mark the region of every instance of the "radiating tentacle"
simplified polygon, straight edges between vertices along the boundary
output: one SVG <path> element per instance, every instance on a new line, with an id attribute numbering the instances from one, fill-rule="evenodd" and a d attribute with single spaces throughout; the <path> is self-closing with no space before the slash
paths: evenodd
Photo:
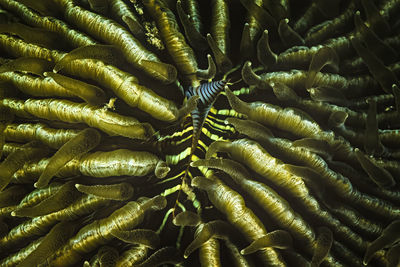
<path id="1" fill-rule="evenodd" d="M 214 57 L 215 58 L 217 67 L 220 72 L 225 72 L 229 71 L 232 67 L 232 63 L 230 60 L 218 46 L 211 34 L 207 34 L 206 38 L 207 38 L 208 45 L 209 45 L 213 53 Z"/>
<path id="2" fill-rule="evenodd" d="M 127 200 L 131 198 L 133 194 L 134 190 L 134 188 L 128 183 L 119 183 L 121 184 L 103 185 L 98 185 L 90 186 L 79 184 L 75 184 L 76 189 L 80 192 L 88 194 L 96 195 L 96 196 L 114 200 Z"/>
<path id="3" fill-rule="evenodd" d="M 196 73 L 196 74 L 199 79 L 206 80 L 211 80 L 215 77 L 217 70 L 216 66 L 210 54 L 207 55 L 208 64 L 208 68 L 205 70 L 198 70 Z"/>
<path id="4" fill-rule="evenodd" d="M 304 45 L 305 43 L 302 37 L 293 30 L 288 24 L 289 20 L 286 18 L 279 21 L 278 32 L 281 39 L 283 43 L 286 47 L 290 47 L 300 45 Z"/>
<path id="5" fill-rule="evenodd" d="M 18 266 L 30 266 L 40 264 L 41 262 L 52 254 L 52 250 L 57 249 L 63 245 L 74 233 L 77 227 L 77 222 L 60 222 L 53 227 L 50 231 L 43 239 L 36 249 L 18 264 Z"/>
<path id="6" fill-rule="evenodd" d="M 371 26 L 378 35 L 385 36 L 390 33 L 390 27 L 384 16 L 383 16 L 373 2 L 369 0 L 362 0 L 361 3 L 365 11 L 367 18 L 367 19 Z"/>
<path id="7" fill-rule="evenodd" d="M 49 72 L 44 72 L 44 77 L 50 77 L 58 84 L 70 91 L 75 95 L 83 99 L 88 103 L 94 105 L 100 105 L 105 103 L 106 99 L 104 91 L 98 87 L 70 78 L 66 76 L 55 73 Z"/>
<path id="8" fill-rule="evenodd" d="M 112 45 L 90 45 L 86 46 L 79 47 L 73 50 L 61 58 L 54 67 L 53 71 L 56 73 L 63 69 L 66 65 L 75 60 L 82 59 L 97 59 L 101 60 L 107 64 L 117 65 L 118 59 L 122 57 L 120 50 L 116 46 Z"/>
<path id="9" fill-rule="evenodd" d="M 333 236 L 332 232 L 329 228 L 325 227 L 320 227 L 319 230 L 318 228 L 319 232 L 316 243 L 317 241 L 316 249 L 313 255 L 312 261 L 311 262 L 311 266 L 319 266 L 320 264 L 329 252 L 331 248 L 333 240 Z"/>
<path id="10" fill-rule="evenodd" d="M 251 15 L 255 17 L 257 21 L 261 26 L 261 28 L 268 29 L 275 29 L 277 28 L 277 24 L 274 18 L 265 10 L 261 7 L 251 1 L 247 0 L 240 0 L 241 4 L 246 8 Z"/>
<path id="11" fill-rule="evenodd" d="M 198 226 L 196 231 L 195 238 L 188 246 L 185 250 L 184 257 L 186 258 L 196 250 L 204 245 L 210 240 L 213 242 L 213 239 L 227 239 L 229 235 L 230 229 L 229 225 L 222 221 L 211 221 Z"/>
<path id="12" fill-rule="evenodd" d="M 197 70 L 197 64 L 195 55 L 191 47 L 187 45 L 183 35 L 178 31 L 178 27 L 175 15 L 171 11 L 163 2 L 151 0 L 152 1 L 145 1 L 144 4 L 150 13 L 156 21 L 160 31 L 161 36 L 169 52 L 173 57 L 173 59 L 178 68 L 182 73 L 183 76 L 189 81 L 191 85 L 197 85 L 196 77 L 194 75 Z"/>
<path id="13" fill-rule="evenodd" d="M 251 38 L 250 33 L 250 28 L 249 23 L 245 23 L 243 29 L 240 46 L 241 61 L 246 61 L 250 59 L 250 58 L 254 53 L 254 49 Z"/>
<path id="14" fill-rule="evenodd" d="M 16 171 L 27 161 L 33 158 L 38 157 L 43 157 L 49 152 L 47 148 L 41 147 L 40 143 L 36 141 L 31 141 L 23 146 L 18 150 L 10 154 L 0 165 L 0 192 L 7 186 L 10 181 L 12 175 Z"/>
<path id="15" fill-rule="evenodd" d="M 391 92 L 391 88 L 392 84 L 397 84 L 397 79 L 391 71 L 383 64 L 381 60 L 376 57 L 376 56 L 366 49 L 356 37 L 352 37 L 351 40 L 352 44 L 359 55 L 360 55 L 367 65 L 372 74 L 386 92 Z"/>
<path id="16" fill-rule="evenodd" d="M 314 82 L 315 77 L 317 72 L 319 72 L 324 66 L 329 65 L 334 67 L 335 71 L 338 71 L 339 59 L 337 55 L 334 50 L 328 47 L 324 47 L 320 49 L 319 49 L 316 54 L 314 54 L 311 62 L 309 67 L 309 71 L 306 83 L 305 85 L 307 89 L 312 87 Z"/>
<path id="17" fill-rule="evenodd" d="M 108 217 L 100 220 L 96 220 L 93 222 L 80 229 L 80 231 L 66 244 L 54 253 L 51 258 L 51 264 L 57 265 L 61 263 L 65 263 L 72 264 L 79 260 L 80 256 L 79 251 L 83 252 L 88 250 L 90 251 L 101 244 L 111 239 L 113 230 L 121 230 L 123 231 L 128 229 L 134 227 L 142 221 L 144 217 L 144 213 L 153 209 L 158 210 L 163 209 L 166 204 L 165 197 L 157 196 L 151 199 L 146 198 L 139 201 L 133 201 L 129 202 L 121 208 L 116 210 Z M 102 233 L 97 230 L 101 225 L 104 225 L 108 228 L 106 233 Z M 115 221 L 119 221 L 120 223 L 116 225 Z"/>
<path id="18" fill-rule="evenodd" d="M 399 238 L 399 231 L 400 221 L 396 220 L 387 226 L 379 237 L 369 244 L 365 253 L 363 263 L 366 264 L 370 261 L 374 253 L 375 253 L 380 249 L 384 248 L 386 246 L 390 246 L 396 242 Z"/>
<path id="19" fill-rule="evenodd" d="M 271 49 L 269 43 L 269 37 L 268 30 L 264 30 L 261 37 L 257 43 L 257 58 L 260 63 L 267 69 L 272 66 L 277 62 L 278 58 L 278 57 Z"/>
<path id="20" fill-rule="evenodd" d="M 89 128 L 84 130 L 77 135 L 66 143 L 53 155 L 48 164 L 36 183 L 35 182 L 35 187 L 40 188 L 46 186 L 52 177 L 69 161 L 73 158 L 81 155 L 89 151 L 95 147 L 100 143 L 101 136 L 99 132 L 93 129 Z"/>
<path id="21" fill-rule="evenodd" d="M 233 224 L 245 235 L 247 239 L 252 240 L 257 239 L 266 234 L 264 227 L 254 213 L 244 205 L 244 200 L 238 193 L 229 188 L 219 180 L 213 180 L 200 177 L 197 177 L 192 180 L 192 185 L 207 191 L 209 197 L 212 203 L 222 212 L 227 215 L 228 221 Z M 285 265 L 279 254 L 273 249 L 268 248 L 262 251 L 262 258 L 265 264 L 270 264 L 276 266 Z"/>
<path id="22" fill-rule="evenodd" d="M 245 255 L 249 254 L 266 247 L 275 247 L 281 249 L 286 249 L 292 247 L 292 238 L 288 232 L 281 230 L 277 230 L 267 234 L 267 235 L 260 238 L 254 241 L 247 247 L 242 250 L 241 251 L 241 255 Z"/>
<path id="23" fill-rule="evenodd" d="M 43 59 L 31 57 L 21 57 L 1 65 L 0 70 L 0 74 L 1 72 L 14 71 L 26 71 L 37 75 L 42 76 L 44 72 L 49 71 L 53 68 L 54 64 L 53 62 Z"/>
<path id="24" fill-rule="evenodd" d="M 112 235 L 117 238 L 125 242 L 133 244 L 143 245 L 148 247 L 152 249 L 154 249 L 158 247 L 160 243 L 159 237 L 154 231 L 143 229 L 137 229 L 129 231 L 122 231 L 117 229 L 112 231 Z"/>
<path id="25" fill-rule="evenodd" d="M 366 44 L 369 49 L 375 54 L 380 57 L 381 60 L 386 64 L 393 63 L 397 55 L 396 51 L 394 51 L 391 47 L 387 45 L 361 20 L 360 13 L 361 12 L 357 11 L 354 17 L 354 21 L 356 26 L 356 30 L 357 30 L 361 38 Z"/>
<path id="26" fill-rule="evenodd" d="M 141 245 L 134 245 L 129 249 L 123 252 L 117 260 L 116 265 L 116 266 L 120 267 L 127 266 L 132 266 L 141 262 L 147 257 L 148 251 L 148 247 Z"/>
<path id="27" fill-rule="evenodd" d="M 66 208 L 70 205 L 82 195 L 74 189 L 73 182 L 68 182 L 62 186 L 57 192 L 45 199 L 36 205 L 31 207 L 21 207 L 16 210 L 12 212 L 12 216 L 25 217 L 33 217 L 40 216 L 52 213 Z"/>
<path id="28" fill-rule="evenodd" d="M 400 251 L 400 246 L 398 245 L 396 245 L 394 246 L 388 250 L 387 255 L 387 260 L 388 262 L 387 267 L 390 267 L 398 265 L 400 261 L 399 253 Z"/>
<path id="29" fill-rule="evenodd" d="M 199 216 L 195 213 L 189 211 L 185 211 L 180 213 L 173 219 L 173 223 L 178 226 L 197 226 L 200 222 L 201 220 Z"/>
<path id="30" fill-rule="evenodd" d="M 176 78 L 169 69 L 174 67 L 168 65 L 164 65 L 163 71 L 158 71 L 148 67 L 148 66 L 142 64 L 142 60 L 152 61 L 156 64 L 160 61 L 156 55 L 145 48 L 137 39 L 130 35 L 128 31 L 115 22 L 95 13 L 89 11 L 79 6 L 75 5 L 73 1 L 67 0 L 61 0 L 59 4 L 64 8 L 64 15 L 66 19 L 72 22 L 80 28 L 88 30 L 92 32 L 92 34 L 106 42 L 117 45 L 122 51 L 128 61 L 138 68 L 144 71 L 153 77 L 167 83 L 173 82 Z M 87 23 L 87 20 L 97 21 L 97 26 L 93 26 Z"/>
<path id="31" fill-rule="evenodd" d="M 148 259 L 147 259 L 136 266 L 145 267 L 156 266 L 164 264 L 177 264 L 181 262 L 183 260 L 179 254 L 179 253 L 176 248 L 172 247 L 163 247 L 155 252 L 151 255 L 150 255 Z"/>

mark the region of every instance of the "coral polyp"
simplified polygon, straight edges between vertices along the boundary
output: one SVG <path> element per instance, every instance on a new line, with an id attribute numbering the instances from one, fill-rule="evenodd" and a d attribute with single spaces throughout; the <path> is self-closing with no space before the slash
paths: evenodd
<path id="1" fill-rule="evenodd" d="M 305 1 L 285 0 L 142 0 L 0 0 L 0 266 L 347 266 L 398 266 L 400 262 L 400 161 L 400 91 L 399 86 L 400 0 Z"/>

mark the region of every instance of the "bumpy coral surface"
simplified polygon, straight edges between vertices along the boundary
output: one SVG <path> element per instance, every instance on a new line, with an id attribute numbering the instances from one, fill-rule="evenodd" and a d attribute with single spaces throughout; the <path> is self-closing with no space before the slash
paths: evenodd
<path id="1" fill-rule="evenodd" d="M 396 0 L 201 0 L 0 0 L 0 266 L 320 266 L 398 266 L 400 257 L 400 132 L 399 52 L 400 48 L 400 1 Z"/>

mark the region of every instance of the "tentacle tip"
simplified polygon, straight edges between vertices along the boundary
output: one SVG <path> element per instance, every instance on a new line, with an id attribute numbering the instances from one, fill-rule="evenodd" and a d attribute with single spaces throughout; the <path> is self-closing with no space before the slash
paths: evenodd
<path id="1" fill-rule="evenodd" d="M 167 164 L 167 163 L 163 161 L 159 161 L 155 169 L 155 174 L 157 178 L 161 179 L 166 177 L 170 170 L 170 168 Z"/>
<path id="2" fill-rule="evenodd" d="M 160 76 L 159 77 L 163 83 L 168 84 L 172 83 L 176 81 L 177 75 L 177 70 L 173 65 L 165 63 L 147 60 L 144 60 L 144 59 L 140 61 L 140 65 L 145 69 L 147 69 L 151 72 L 156 73 Z"/>
<path id="3" fill-rule="evenodd" d="M 260 88 L 261 89 L 263 89 L 267 87 L 266 82 L 263 81 L 260 76 L 255 73 L 251 67 L 252 63 L 250 61 L 246 61 L 242 69 L 242 73 L 241 71 L 243 81 L 247 84 L 250 85 L 254 85 Z"/>
<path id="4" fill-rule="evenodd" d="M 165 197 L 160 195 L 159 195 L 153 198 L 153 204 L 152 206 L 154 210 L 161 210 L 165 208 L 167 204 L 167 201 Z"/>
<path id="5" fill-rule="evenodd" d="M 201 181 L 203 178 L 204 177 L 198 176 L 194 177 L 191 181 L 191 186 L 194 187 L 199 187 L 199 185 Z"/>
<path id="6" fill-rule="evenodd" d="M 46 184 L 42 183 L 39 181 L 34 183 L 34 187 L 38 189 L 42 188 L 46 186 Z"/>
<path id="7" fill-rule="evenodd" d="M 203 165 L 204 161 L 204 160 L 201 159 L 190 163 L 191 168 L 192 167 L 194 167 L 205 166 Z"/>
<path id="8" fill-rule="evenodd" d="M 214 155 L 218 153 L 219 152 L 229 152 L 230 150 L 230 146 L 231 142 L 227 141 L 214 141 L 209 147 L 209 148 L 206 152 L 205 159 L 208 160 Z"/>
<path id="9" fill-rule="evenodd" d="M 190 254 L 186 254 L 185 252 L 183 256 L 185 260 L 186 259 L 190 256 Z"/>

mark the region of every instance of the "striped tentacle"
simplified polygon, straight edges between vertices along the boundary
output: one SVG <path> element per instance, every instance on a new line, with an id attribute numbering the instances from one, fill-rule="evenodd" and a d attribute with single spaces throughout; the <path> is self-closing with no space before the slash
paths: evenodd
<path id="1" fill-rule="evenodd" d="M 208 82 L 196 87 L 190 87 L 185 91 L 185 95 L 188 99 L 194 96 L 199 96 L 199 100 L 196 108 L 190 113 L 190 117 L 182 124 L 183 130 L 178 132 L 176 131 L 171 135 L 161 135 L 158 140 L 159 144 L 159 150 L 167 153 L 165 160 L 169 165 L 175 165 L 175 172 L 170 173 L 170 179 L 181 177 L 184 181 L 186 177 L 192 178 L 198 175 L 203 175 L 205 174 L 195 168 L 190 167 L 190 163 L 205 156 L 209 144 L 216 140 L 223 140 L 232 133 L 233 128 L 225 124 L 225 119 L 232 114 L 219 114 L 219 111 L 214 109 L 213 106 L 218 96 L 223 90 L 228 81 L 223 79 L 223 80 Z M 221 101 L 225 102 L 227 98 L 222 98 Z M 190 149 L 187 145 L 191 142 Z"/>
<path id="2" fill-rule="evenodd" d="M 215 81 L 204 83 L 199 86 L 195 87 L 191 87 L 186 91 L 186 95 L 188 98 L 196 95 L 200 97 L 200 101 L 196 109 L 192 111 L 191 115 L 193 123 L 193 130 L 194 136 L 192 144 L 192 153 L 197 144 L 197 140 L 201 132 L 202 125 L 203 125 L 205 120 L 212 105 L 215 101 L 220 92 L 222 91 L 227 83 L 227 81 L 223 80 L 218 80 L 220 81 Z"/>

